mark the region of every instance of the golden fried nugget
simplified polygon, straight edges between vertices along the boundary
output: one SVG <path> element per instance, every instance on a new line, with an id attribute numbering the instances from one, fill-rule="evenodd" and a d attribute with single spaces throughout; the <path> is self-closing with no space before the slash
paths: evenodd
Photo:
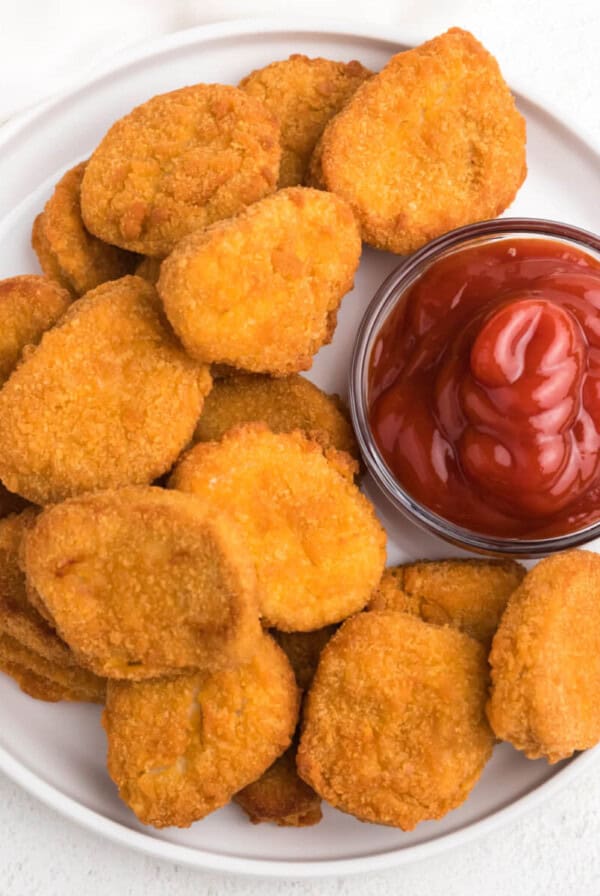
<path id="1" fill-rule="evenodd" d="M 194 493 L 228 515 L 239 524 L 254 560 L 258 578 L 259 602 L 264 624 L 286 631 L 310 631 L 336 622 L 363 608 L 381 575 L 385 560 L 386 537 L 370 503 L 353 482 L 356 465 L 347 454 L 323 448 L 299 432 L 274 434 L 261 424 L 247 424 L 231 431 L 218 443 L 199 443 L 191 449 L 175 469 L 170 481 L 170 487 Z"/>
<path id="2" fill-rule="evenodd" d="M 86 230 L 81 217 L 80 198 L 81 184 L 86 166 L 85 161 L 67 172 L 58 183 L 43 212 L 35 220 L 32 232 L 32 245 L 43 271 L 78 297 L 107 281 L 117 279 L 132 272 L 138 261 L 137 257 L 116 247 L 101 241 Z"/>
<path id="3" fill-rule="evenodd" d="M 88 162 L 81 189 L 81 204 L 83 219 L 88 230 L 105 241 L 145 255 L 165 257 L 181 238 L 218 220 L 230 217 L 275 189 L 280 162 L 279 129 L 277 123 L 263 104 L 234 87 L 215 84 L 197 84 L 154 97 L 114 123 Z"/>
<path id="4" fill-rule="evenodd" d="M 7 380 L 17 365 L 26 346 L 38 343 L 44 332 L 53 326 L 63 315 L 71 303 L 71 295 L 54 282 L 43 276 L 33 275 L 22 275 L 0 281 L 0 386 Z"/>
<path id="5" fill-rule="evenodd" d="M 321 652 L 336 630 L 337 626 L 330 625 L 323 628 L 306 632 L 281 632 L 273 629 L 271 633 L 279 645 L 285 652 L 291 664 L 295 674 L 298 686 L 304 691 L 310 687 L 319 662 Z"/>
<path id="6" fill-rule="evenodd" d="M 440 561 L 424 561 L 387 568 L 367 608 L 377 610 L 393 610 L 411 613 L 430 623 L 455 627 L 489 647 L 510 596 L 521 582 L 526 572 L 523 566 L 513 560 L 452 559 Z"/>
<path id="7" fill-rule="evenodd" d="M 18 641 L 0 631 L 0 663 L 5 666 L 12 664 L 23 670 L 27 670 L 42 679 L 56 685 L 64 690 L 65 695 L 59 699 L 69 699 L 100 703 L 104 701 L 106 690 L 106 681 L 87 670 L 77 665 L 64 665 L 51 662 L 25 646 Z"/>
<path id="8" fill-rule="evenodd" d="M 256 781 L 250 784 L 235 795 L 234 799 L 246 813 L 253 824 L 271 822 L 281 826 L 299 827 L 310 826 L 319 823 L 322 817 L 320 797 L 298 776 L 296 768 L 296 748 L 294 744 Z"/>
<path id="9" fill-rule="evenodd" d="M 200 674 L 138 683 L 109 682 L 103 723 L 108 737 L 108 771 L 119 788 L 120 795 L 142 822 L 159 827 L 171 825 L 186 827 L 228 802 L 235 793 L 260 776 L 289 745 L 298 716 L 298 695 L 292 670 L 284 654 L 269 636 L 264 633 L 259 640 L 256 652 L 247 664 L 208 676 Z"/>
<path id="10" fill-rule="evenodd" d="M 189 353 L 200 361 L 230 365 L 244 370 L 283 375 L 311 367 L 313 354 L 324 344 L 331 340 L 341 299 L 352 287 L 362 247 L 357 225 L 347 204 L 330 194 L 297 186 L 283 190 L 255 204 L 235 218 L 194 234 L 183 240 L 162 264 L 158 287 L 168 318 Z"/>
<path id="11" fill-rule="evenodd" d="M 362 84 L 341 112 L 327 124 L 316 158 L 316 179 L 349 202 L 360 222 L 363 239 L 372 246 L 398 253 L 409 253 L 448 230 L 500 214 L 512 202 L 526 174 L 525 147 L 525 123 L 493 57 L 469 32 L 455 28 L 415 49 L 395 55 L 381 72 Z"/>
<path id="12" fill-rule="evenodd" d="M 489 720 L 498 738 L 508 741 L 532 759 L 544 757 L 551 763 L 571 756 L 575 751 L 589 748 L 600 740 L 600 607 L 598 600 L 600 589 L 600 556 L 588 551 L 574 550 L 554 555 L 541 561 L 527 574 L 520 587 L 513 593 L 493 641 L 490 657 L 492 689 L 487 709 Z"/>
<path id="13" fill-rule="evenodd" d="M 200 668 L 209 671 L 248 660 L 260 636 L 255 574 L 251 559 L 235 526 L 191 495 L 149 487 L 132 487 L 74 498 L 45 510 L 25 537 L 24 564 L 28 580 L 50 612 L 58 632 L 84 666 L 101 676 L 138 680 Z"/>
<path id="14" fill-rule="evenodd" d="M 241 424 L 253 422 L 264 422 L 274 433 L 302 430 L 311 438 L 358 458 L 359 451 L 347 410 L 338 395 L 328 395 L 303 377 L 296 375 L 274 379 L 264 375 L 231 375 L 216 382 L 204 405 L 195 433 L 195 441 L 218 441 L 229 429 Z"/>
<path id="15" fill-rule="evenodd" d="M 33 698 L 47 702 L 56 702 L 64 700 L 79 699 L 79 697 L 73 697 L 73 692 L 67 688 L 36 674 L 29 669 L 4 659 L 0 652 L 0 671 L 13 679 L 24 693 Z"/>
<path id="16" fill-rule="evenodd" d="M 461 632 L 428 624 L 407 614 L 388 610 L 359 614 L 344 623 L 325 648 L 311 689 L 305 702 L 303 730 L 297 756 L 298 774 L 333 806 L 366 821 L 412 830 L 421 821 L 440 818 L 465 800 L 491 754 L 494 738 L 485 716 L 488 677 L 485 653 L 481 645 Z"/>
<path id="17" fill-rule="evenodd" d="M 142 259 L 135 270 L 135 274 L 143 278 L 154 285 L 156 285 L 158 281 L 160 273 L 160 267 L 162 262 L 162 258 L 154 258 L 149 256 Z"/>
<path id="18" fill-rule="evenodd" d="M 286 60 L 278 61 L 252 72 L 239 83 L 240 88 L 263 103 L 280 123 L 282 152 L 278 188 L 302 184 L 314 146 L 329 119 L 339 112 L 362 82 L 371 76 L 371 72 L 355 60 L 348 63 L 337 62 L 322 58 L 312 58 L 295 53 Z"/>
<path id="19" fill-rule="evenodd" d="M 168 470 L 191 438 L 205 397 L 212 383 L 208 370 L 187 357 L 164 322 L 155 289 L 140 277 L 126 277 L 100 286 L 72 305 L 57 327 L 45 334 L 39 346 L 26 357 L 0 392 L 0 478 L 7 488 L 40 505 L 87 491 L 150 482 Z"/>

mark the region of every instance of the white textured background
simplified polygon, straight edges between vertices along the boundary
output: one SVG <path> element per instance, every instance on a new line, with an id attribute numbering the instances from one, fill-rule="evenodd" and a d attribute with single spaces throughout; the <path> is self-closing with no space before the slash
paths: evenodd
<path id="1" fill-rule="evenodd" d="M 580 126 L 600 147 L 600 0 L 409 0 L 184 0 L 0 0 L 0 121 L 68 84 L 71 79 L 107 62 L 120 47 L 161 33 L 220 19 L 254 15 L 326 16 L 385 23 L 401 37 L 403 24 L 420 25 L 431 37 L 453 24 L 469 28 L 495 53 L 510 78 Z M 512 825 L 460 849 L 391 872 L 344 879 L 296 882 L 258 881 L 192 871 L 126 851 L 75 827 L 22 792 L 0 775 L 0 896 L 203 896 L 392 896 L 600 896 L 600 761 L 571 786 Z"/>

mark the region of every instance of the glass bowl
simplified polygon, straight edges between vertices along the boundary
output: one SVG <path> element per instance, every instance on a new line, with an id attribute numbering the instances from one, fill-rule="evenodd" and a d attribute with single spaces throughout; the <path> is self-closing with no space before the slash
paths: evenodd
<path id="1" fill-rule="evenodd" d="M 546 538 L 514 538 L 493 536 L 462 527 L 439 515 L 417 500 L 397 480 L 381 454 L 372 433 L 369 420 L 369 372 L 371 353 L 376 339 L 385 321 L 404 299 L 408 291 L 433 262 L 463 249 L 489 242 L 532 237 L 556 241 L 581 249 L 600 262 L 600 238 L 592 233 L 563 223 L 531 218 L 505 218 L 474 224 L 454 230 L 432 241 L 412 255 L 405 258 L 383 283 L 369 305 L 358 330 L 351 363 L 349 391 L 351 415 L 365 464 L 375 483 L 395 508 L 422 528 L 457 546 L 477 552 L 507 556 L 539 557 L 587 543 L 600 535 L 600 520 L 576 531 Z"/>

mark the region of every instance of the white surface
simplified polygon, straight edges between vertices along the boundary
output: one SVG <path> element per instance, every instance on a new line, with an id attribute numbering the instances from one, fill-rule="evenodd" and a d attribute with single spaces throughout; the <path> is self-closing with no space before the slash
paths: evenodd
<path id="1" fill-rule="evenodd" d="M 523 61 L 525 73 L 529 65 L 538 71 L 541 65 L 542 80 L 551 80 L 552 71 L 559 76 L 552 84 L 551 98 L 555 105 L 560 94 L 568 83 L 569 103 L 562 106 L 570 113 L 574 112 L 573 105 L 580 113 L 587 97 L 590 103 L 588 120 L 584 122 L 590 130 L 597 121 L 592 119 L 593 88 L 598 85 L 598 61 L 594 51 L 598 36 L 598 25 L 594 31 L 595 14 L 592 9 L 593 4 L 579 3 L 578 14 L 587 8 L 588 12 L 587 22 L 572 20 L 573 12 L 567 15 L 566 11 L 558 29 L 556 19 L 538 23 L 541 27 L 537 33 L 533 27 L 534 20 L 526 5 L 516 4 L 512 16 L 509 2 L 501 5 L 502 15 L 498 6 L 496 17 L 487 5 L 487 36 L 482 26 L 478 29 L 476 19 L 460 15 L 460 9 L 470 6 L 464 3 L 452 5 L 455 11 L 451 20 L 442 14 L 430 30 L 432 34 L 453 22 L 471 27 L 499 55 L 506 69 L 519 81 L 519 73 L 515 64 L 522 41 L 516 40 L 515 33 L 527 32 L 529 43 L 538 34 L 534 53 L 528 42 L 526 57 Z M 598 857 L 596 844 L 598 829 L 592 827 L 585 846 L 587 861 L 574 863 L 571 870 L 568 856 L 555 848 L 562 834 L 560 827 L 554 832 L 554 836 L 548 840 L 549 824 L 545 827 L 543 821 L 534 822 L 533 816 L 529 826 L 530 836 L 525 838 L 525 847 L 519 852 L 512 849 L 506 858 L 513 874 L 515 868 L 520 866 L 524 877 L 519 886 L 520 892 L 538 892 L 547 886 L 554 875 L 555 891 L 561 892 L 569 884 L 569 892 L 592 892 L 587 884 Z M 39 855 L 40 865 L 32 868 L 28 862 L 27 873 L 13 875 L 6 873 L 0 879 L 0 892 L 4 894 L 37 892 L 49 893 L 54 892 L 74 892 L 80 890 L 84 882 L 89 879 L 85 862 L 86 852 L 80 853 L 80 862 L 74 861 L 67 863 L 63 869 L 61 877 L 54 876 L 55 884 L 44 873 L 48 856 L 33 848 L 33 856 Z M 427 867 L 420 866 L 418 875 L 409 876 L 414 883 L 420 880 L 423 890 L 406 890 L 401 882 L 409 880 L 408 869 L 404 869 L 401 874 L 374 878 L 348 885 L 348 892 L 366 893 L 375 892 L 452 892 L 449 887 L 452 881 L 444 871 L 443 859 L 437 858 Z M 174 883 L 174 879 L 167 881 L 163 873 L 162 882 L 153 888 L 149 884 L 154 869 L 161 866 L 144 862 L 143 868 L 147 868 L 150 876 L 139 876 L 139 870 L 142 866 L 131 857 L 130 862 L 131 873 L 128 877 L 121 872 L 111 888 L 113 892 L 163 892 L 166 885 Z M 472 856 L 481 855 L 482 846 L 476 845 L 461 851 L 445 862 L 456 869 L 455 882 L 463 884 L 453 892 L 467 892 L 475 891 L 474 878 L 469 880 Z M 15 816 L 13 811 L 5 821 L 2 815 L 4 834 L 0 851 L 0 867 L 11 862 L 23 862 L 27 854 L 25 850 L 27 839 L 20 840 L 24 850 L 20 853 L 11 846 L 10 825 Z M 487 890 L 477 882 L 476 892 L 502 892 L 500 866 L 496 867 L 488 854 L 486 861 L 480 863 L 480 872 L 483 878 L 494 882 Z M 96 867 L 98 886 L 112 860 L 117 863 L 122 853 L 102 843 Z M 219 878 L 213 880 L 214 892 L 259 892 L 252 884 L 231 883 L 227 885 Z M 512 44 L 512 51 L 505 63 L 493 35 L 503 34 L 506 46 Z M 62 828 L 63 823 L 56 821 L 53 827 L 56 834 L 63 837 L 85 838 L 80 832 L 73 834 L 68 827 Z M 557 59 L 564 51 L 564 46 L 557 43 L 559 37 L 575 50 L 564 65 L 557 65 Z M 595 809 L 597 794 L 593 795 L 586 808 L 586 816 L 592 823 L 598 820 Z M 313 885 L 305 884 L 299 892 L 332 892 L 331 885 Z M 563 11 L 557 6 L 547 4 L 539 16 L 551 17 L 555 11 L 557 16 Z M 572 178 L 567 171 L 560 180 L 566 193 L 572 191 Z M 491 843 L 511 842 L 508 834 L 500 832 L 489 839 Z M 202 890 L 208 887 L 209 878 L 195 878 L 195 885 Z M 536 93 L 544 93 L 544 84 L 540 83 L 533 88 Z M 278 892 L 271 884 L 268 890 L 261 883 L 261 892 Z M 578 90 L 583 85 L 581 96 L 577 92 L 577 102 L 573 102 L 574 90 Z M 536 812 L 537 819 L 544 819 L 544 813 L 551 809 Z M 597 202 L 598 197 L 590 183 L 591 197 Z M 556 35 L 556 42 L 553 46 L 548 40 L 552 33 Z M 591 50 L 586 58 L 584 51 L 586 41 Z M 23 817 L 23 827 L 16 830 L 25 834 L 26 821 Z M 488 878 L 488 864 L 494 869 L 494 873 Z M 44 836 L 38 833 L 37 842 L 43 841 Z M 553 166 L 553 160 L 549 153 L 548 164 Z M 505 876 L 506 883 L 510 883 L 510 876 Z M 536 850 L 531 856 L 533 842 Z M 285 885 L 278 891 L 287 891 Z M 578 787 L 580 793 L 586 788 Z M 186 892 L 178 887 L 177 892 Z M 436 879 L 440 886 L 436 890 Z M 38 810 L 42 816 L 45 810 Z M 23 805 L 28 805 L 24 797 Z"/>

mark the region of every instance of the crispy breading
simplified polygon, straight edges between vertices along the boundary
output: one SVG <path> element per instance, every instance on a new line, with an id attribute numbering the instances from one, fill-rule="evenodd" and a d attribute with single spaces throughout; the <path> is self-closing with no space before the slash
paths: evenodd
<path id="1" fill-rule="evenodd" d="M 496 60 L 469 32 L 456 28 L 412 50 L 394 55 L 382 71 L 361 85 L 342 111 L 326 126 L 315 164 L 315 179 L 348 201 L 359 219 L 364 241 L 376 247 L 403 254 L 412 252 L 434 237 L 459 226 L 494 217 L 510 205 L 526 175 L 525 146 L 525 123 L 501 74 Z"/>
<path id="2" fill-rule="evenodd" d="M 171 825 L 186 827 L 228 802 L 235 793 L 260 776 L 289 745 L 298 716 L 298 695 L 292 670 L 284 654 L 269 636 L 263 634 L 253 657 L 247 664 L 208 676 L 200 674 L 138 683 L 110 681 L 108 687 L 106 708 L 103 718 L 108 740 L 108 771 L 119 788 L 120 795 L 142 822 L 159 828 Z"/>
<path id="3" fill-rule="evenodd" d="M 411 613 L 430 623 L 455 627 L 479 641 L 488 649 L 511 594 L 519 586 L 526 572 L 524 567 L 513 560 L 450 559 L 441 561 L 423 561 L 387 568 L 377 589 L 371 598 L 367 608 L 377 610 L 393 610 Z"/>
<path id="4" fill-rule="evenodd" d="M 420 821 L 440 818 L 465 800 L 492 752 L 494 738 L 485 716 L 488 676 L 485 653 L 480 643 L 453 629 L 431 625 L 407 614 L 390 611 L 376 611 L 357 615 L 346 621 L 325 648 L 305 704 L 302 734 L 297 756 L 298 774 L 330 804 L 363 820 L 412 830 Z"/>
<path id="5" fill-rule="evenodd" d="M 192 495 L 150 487 L 132 487 L 74 498 L 44 510 L 25 538 L 24 562 L 27 578 L 50 612 L 58 632 L 84 666 L 101 676 L 138 680 L 198 669 L 211 671 L 249 659 L 261 634 L 256 593 L 256 580 L 252 560 L 233 524 Z"/>
<path id="6" fill-rule="evenodd" d="M 218 443 L 199 443 L 186 454 L 173 473 L 170 482 L 171 487 L 194 493 L 229 515 L 239 524 L 254 560 L 258 581 L 260 608 L 264 624 L 286 631 L 311 631 L 339 621 L 364 607 L 381 575 L 385 560 L 386 535 L 370 503 L 353 482 L 356 465 L 347 454 L 323 448 L 299 432 L 274 434 L 262 424 L 248 424 L 232 430 Z"/>
<path id="7" fill-rule="evenodd" d="M 236 217 L 186 237 L 162 264 L 157 287 L 170 322 L 190 355 L 208 363 L 225 364 L 249 371 L 283 375 L 309 368 L 318 349 L 331 340 L 341 299 L 351 289 L 362 249 L 357 224 L 347 204 L 334 195 L 296 186 L 281 191 L 255 204 Z"/>
<path id="8" fill-rule="evenodd" d="M 310 58 L 301 54 L 293 54 L 287 60 L 277 61 L 254 71 L 240 82 L 239 87 L 250 95 L 263 102 L 280 124 L 282 153 L 278 186 L 282 188 L 303 183 L 314 146 L 327 122 L 338 113 L 363 81 L 373 74 L 356 60 L 347 63 L 334 61 L 323 58 Z"/>
<path id="9" fill-rule="evenodd" d="M 509 741 L 531 759 L 545 757 L 551 764 L 570 756 L 576 751 L 589 748 L 600 741 L 600 606 L 597 599 L 600 589 L 600 556 L 590 551 L 574 550 L 551 556 L 539 562 L 527 575 L 518 589 L 513 593 L 493 641 L 490 657 L 492 689 L 487 709 L 489 720 L 498 738 Z"/>
<path id="10" fill-rule="evenodd" d="M 135 274 L 143 278 L 154 285 L 156 285 L 158 281 L 160 272 L 160 267 L 162 262 L 162 258 L 156 258 L 147 256 L 140 261 L 135 271 Z"/>
<path id="11" fill-rule="evenodd" d="M 140 277 L 126 277 L 100 286 L 72 305 L 57 327 L 45 333 L 39 346 L 29 352 L 0 392 L 0 478 L 7 488 L 40 505 L 91 490 L 150 482 L 168 470 L 191 438 L 211 381 L 208 370 L 186 356 L 164 321 L 154 288 Z"/>
<path id="12" fill-rule="evenodd" d="M 0 281 L 0 386 L 5 383 L 19 362 L 25 347 L 39 342 L 44 332 L 52 327 L 63 315 L 71 303 L 71 295 L 55 282 L 43 276 L 33 275 L 20 275 Z"/>
<path id="13" fill-rule="evenodd" d="M 88 230 L 105 241 L 145 255 L 165 257 L 182 237 L 217 220 L 230 217 L 275 189 L 280 162 L 279 127 L 262 103 L 234 87 L 216 84 L 198 84 L 153 97 L 113 124 L 89 160 L 82 183 L 81 204 L 83 219 Z"/>
<path id="14" fill-rule="evenodd" d="M 136 256 L 106 243 L 89 233 L 83 224 L 80 205 L 80 191 L 86 163 L 83 162 L 68 171 L 58 182 L 42 213 L 36 217 L 32 232 L 32 245 L 44 273 L 56 280 L 75 295 L 80 296 L 104 282 L 119 278 L 132 272 L 138 261 Z"/>
<path id="15" fill-rule="evenodd" d="M 22 672 L 26 671 L 45 681 L 50 682 L 63 690 L 64 694 L 58 699 L 69 699 L 100 703 L 104 701 L 106 690 L 106 681 L 76 664 L 70 665 L 58 664 L 48 660 L 0 630 L 0 668 L 12 665 L 18 667 Z"/>
<path id="16" fill-rule="evenodd" d="M 298 776 L 296 768 L 296 746 L 292 745 L 257 781 L 250 784 L 234 796 L 234 800 L 246 813 L 253 824 L 273 822 L 279 826 L 300 827 L 309 826 L 319 823 L 322 817 L 320 797 Z"/>
<path id="17" fill-rule="evenodd" d="M 359 451 L 347 410 L 338 395 L 328 395 L 303 377 L 298 375 L 276 378 L 260 375 L 241 375 L 228 376 L 216 382 L 204 405 L 194 436 L 196 441 L 218 441 L 229 429 L 241 424 L 253 422 L 263 422 L 274 432 L 288 432 L 301 429 L 311 438 L 322 443 L 326 447 L 331 446 L 358 459 Z"/>
<path id="18" fill-rule="evenodd" d="M 13 679 L 24 693 L 33 698 L 48 702 L 56 702 L 64 700 L 81 700 L 80 696 L 68 688 L 36 674 L 26 667 L 4 659 L 0 652 L 0 671 Z"/>
<path id="19" fill-rule="evenodd" d="M 306 632 L 283 632 L 273 629 L 271 633 L 286 654 L 292 666 L 299 687 L 304 691 L 310 687 L 323 649 L 336 630 L 337 626 L 330 625 L 317 630 Z"/>

